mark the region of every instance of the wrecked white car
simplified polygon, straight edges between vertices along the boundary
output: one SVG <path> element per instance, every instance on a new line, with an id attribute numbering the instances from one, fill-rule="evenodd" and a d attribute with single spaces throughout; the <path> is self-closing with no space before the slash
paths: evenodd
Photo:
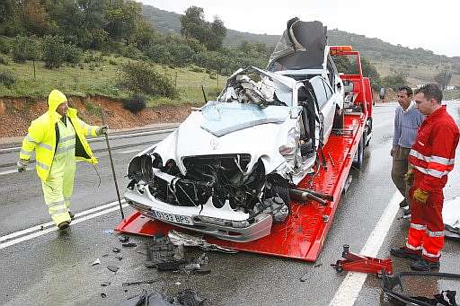
<path id="1" fill-rule="evenodd" d="M 273 222 L 283 222 L 290 213 L 290 188 L 298 184 L 315 166 L 318 151 L 327 141 L 333 124 L 332 120 L 327 119 L 329 109 L 335 110 L 344 101 L 321 74 L 301 80 L 275 72 L 251 67 L 238 70 L 229 79 L 226 86 L 216 100 L 207 102 L 202 108 L 193 110 L 187 119 L 171 134 L 162 141 L 135 156 L 128 166 L 128 176 L 131 180 L 125 193 L 127 203 L 148 217 L 230 241 L 248 242 L 270 235 Z"/>

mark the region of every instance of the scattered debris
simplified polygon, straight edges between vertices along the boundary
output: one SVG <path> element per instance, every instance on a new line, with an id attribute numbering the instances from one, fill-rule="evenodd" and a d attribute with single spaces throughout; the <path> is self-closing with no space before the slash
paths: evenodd
<path id="1" fill-rule="evenodd" d="M 101 283 L 101 286 L 104 287 L 108 286 L 112 283 L 108 281 Z"/>
<path id="2" fill-rule="evenodd" d="M 120 235 L 118 238 L 120 242 L 125 243 L 129 241 L 129 237 L 124 235 Z"/>
<path id="3" fill-rule="evenodd" d="M 456 291 L 447 290 L 443 291 L 439 294 L 435 294 L 433 299 L 421 296 L 411 297 L 405 294 L 401 278 L 407 276 L 414 277 L 435 277 L 439 278 L 460 280 L 460 274 L 432 272 L 402 272 L 392 276 L 388 275 L 384 271 L 382 275 L 382 279 L 383 291 L 385 295 L 402 302 L 406 304 L 426 306 L 437 305 L 441 305 L 454 306 L 458 305 L 455 299 Z M 399 287 L 398 292 L 394 291 L 395 287 Z"/>
<path id="4" fill-rule="evenodd" d="M 110 235 L 114 233 L 114 230 L 112 229 L 108 229 L 103 231 L 104 233 L 105 234 Z"/>
<path id="5" fill-rule="evenodd" d="M 172 230 L 168 232 L 168 236 L 172 244 L 179 246 L 178 245 L 199 247 L 205 250 L 212 251 L 218 251 L 226 253 L 237 253 L 238 251 L 231 249 L 222 247 L 215 244 L 208 243 L 205 239 Z"/>
<path id="6" fill-rule="evenodd" d="M 125 247 L 136 247 L 137 245 L 136 243 L 132 242 L 128 242 L 126 243 L 122 243 L 122 246 Z"/>
<path id="7" fill-rule="evenodd" d="M 115 258 L 120 261 L 124 258 L 120 256 L 116 256 Z"/>
<path id="8" fill-rule="evenodd" d="M 119 253 L 121 250 L 118 248 L 115 247 L 111 250 L 115 253 Z"/>
<path id="9" fill-rule="evenodd" d="M 100 259 L 98 257 L 91 265 L 91 266 L 100 265 L 101 263 Z"/>
<path id="10" fill-rule="evenodd" d="M 102 257 L 108 257 L 108 254 L 103 254 Z"/>
<path id="11" fill-rule="evenodd" d="M 330 264 L 335 268 L 337 272 L 348 271 L 352 271 L 366 273 L 375 273 L 378 275 L 382 275 L 385 270 L 387 274 L 392 274 L 393 268 L 391 259 L 379 259 L 360 255 L 353 253 L 349 251 L 349 245 L 344 245 L 343 248 L 342 256 L 345 260 L 339 260 L 334 264 Z"/>
<path id="12" fill-rule="evenodd" d="M 199 293 L 190 289 L 186 289 L 179 292 L 178 291 L 177 297 L 177 301 L 178 301 L 180 305 L 189 306 L 198 306 L 202 304 L 206 299 L 202 297 Z"/>
<path id="13" fill-rule="evenodd" d="M 102 293 L 100 294 L 102 298 L 106 298 L 108 296 L 104 293 Z"/>
<path id="14" fill-rule="evenodd" d="M 193 262 L 184 266 L 185 271 L 188 272 L 195 272 L 199 273 L 204 274 L 210 273 L 211 271 L 209 264 L 209 260 L 206 254 L 204 252 L 202 255 Z"/>
<path id="15" fill-rule="evenodd" d="M 150 280 L 147 280 L 131 282 L 126 282 L 122 283 L 122 287 L 125 287 L 133 285 L 146 284 L 152 284 L 159 281 L 159 279 L 154 279 Z"/>
<path id="16" fill-rule="evenodd" d="M 179 291 L 176 296 L 165 296 L 159 292 L 155 291 L 149 295 L 145 289 L 142 294 L 137 296 L 131 297 L 126 301 L 118 305 L 121 306 L 133 306 L 144 305 L 167 306 L 201 306 L 206 299 L 201 296 L 200 293 L 190 289 L 184 289 L 186 290 Z"/>
<path id="17" fill-rule="evenodd" d="M 108 267 L 107 265 L 107 269 L 115 273 L 119 270 L 119 267 L 115 266 L 113 266 L 109 265 Z"/>

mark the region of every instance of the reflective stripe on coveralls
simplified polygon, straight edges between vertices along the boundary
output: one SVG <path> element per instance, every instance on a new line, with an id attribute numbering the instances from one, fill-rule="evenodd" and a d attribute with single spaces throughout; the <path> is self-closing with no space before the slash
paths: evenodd
<path id="1" fill-rule="evenodd" d="M 75 132 L 73 127 L 67 117 L 67 127 L 60 119 L 57 123 L 60 137 L 50 171 L 49 175 L 45 183 L 42 180 L 42 186 L 46 203 L 48 207 L 48 210 L 55 224 L 58 225 L 62 222 L 66 221 L 70 221 L 70 216 L 68 213 L 68 209 L 70 205 L 70 200 L 73 190 L 74 180 L 76 167 L 75 150 Z"/>

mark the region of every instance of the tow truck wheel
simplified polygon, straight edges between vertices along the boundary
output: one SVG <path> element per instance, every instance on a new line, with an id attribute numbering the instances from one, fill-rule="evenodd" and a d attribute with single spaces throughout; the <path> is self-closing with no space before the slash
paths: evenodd
<path id="1" fill-rule="evenodd" d="M 363 165 L 364 153 L 365 144 L 367 136 L 366 133 L 367 135 L 366 131 L 364 131 L 361 137 L 359 144 L 358 149 L 354 157 L 354 159 L 352 163 L 352 166 L 358 169 L 361 169 Z"/>

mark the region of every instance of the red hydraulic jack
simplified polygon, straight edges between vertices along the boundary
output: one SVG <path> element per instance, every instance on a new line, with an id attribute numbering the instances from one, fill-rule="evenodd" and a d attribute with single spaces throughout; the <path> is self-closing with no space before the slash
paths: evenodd
<path id="1" fill-rule="evenodd" d="M 388 274 L 392 274 L 392 259 L 380 259 L 359 255 L 356 254 L 349 251 L 349 245 L 344 245 L 343 250 L 342 257 L 346 259 L 342 260 L 338 260 L 335 264 L 330 264 L 335 268 L 337 272 L 348 271 L 367 273 L 376 273 L 378 277 L 383 274 L 383 270 Z"/>

